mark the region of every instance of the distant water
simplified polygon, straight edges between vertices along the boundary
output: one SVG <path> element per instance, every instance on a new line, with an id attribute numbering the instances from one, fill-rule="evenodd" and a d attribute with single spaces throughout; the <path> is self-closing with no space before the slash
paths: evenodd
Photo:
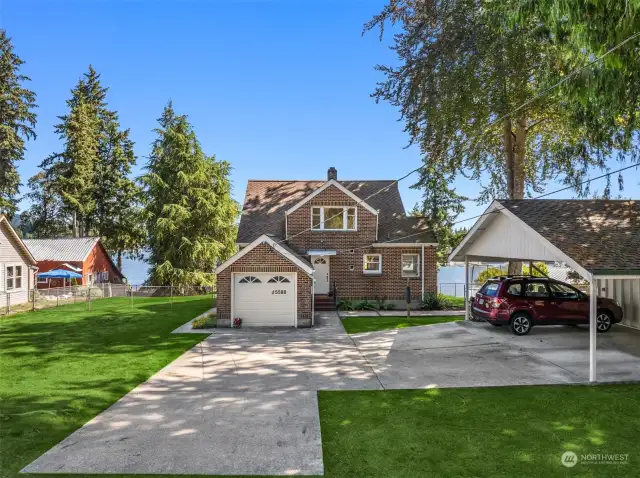
<path id="1" fill-rule="evenodd" d="M 449 267 L 440 267 L 438 274 L 438 282 L 440 292 L 450 295 L 463 296 L 464 272 L 464 267 L 458 266 L 453 266 Z M 123 273 L 127 278 L 130 284 L 141 284 L 147 279 L 148 265 L 145 261 L 126 259 L 123 259 Z M 482 271 L 478 270 L 474 270 L 474 278 Z"/>
<path id="2" fill-rule="evenodd" d="M 139 260 L 134 260 L 126 258 L 123 258 L 123 264 L 122 271 L 126 278 L 127 276 L 128 283 L 136 285 L 142 284 L 147 278 L 148 265 L 145 261 Z"/>

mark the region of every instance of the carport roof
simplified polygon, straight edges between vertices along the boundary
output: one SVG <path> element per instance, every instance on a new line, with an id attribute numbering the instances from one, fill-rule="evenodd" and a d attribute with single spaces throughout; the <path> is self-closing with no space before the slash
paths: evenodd
<path id="1" fill-rule="evenodd" d="M 640 269 L 640 201 L 630 200 L 544 200 L 498 200 L 500 204 L 589 271 L 595 274 L 614 274 L 637 273 Z"/>
<path id="2" fill-rule="evenodd" d="M 472 228 L 463 241 L 450 255 L 449 260 L 464 260 L 465 245 L 472 236 L 483 233 L 486 227 L 491 227 L 490 215 L 501 214 L 519 220 L 544 239 L 548 243 L 593 275 L 630 275 L 640 273 L 640 202 L 633 200 L 570 200 L 527 199 L 523 200 L 496 200 Z M 483 229 L 477 226 L 486 223 Z"/>

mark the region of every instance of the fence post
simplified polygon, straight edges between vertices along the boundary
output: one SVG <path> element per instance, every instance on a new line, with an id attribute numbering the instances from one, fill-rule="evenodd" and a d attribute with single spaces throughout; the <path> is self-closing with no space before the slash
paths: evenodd
<path id="1" fill-rule="evenodd" d="M 88 309 L 90 312 L 91 308 L 91 285 L 89 285 L 88 292 Z"/>
<path id="2" fill-rule="evenodd" d="M 59 305 L 59 290 L 56 295 L 56 307 L 60 306 Z"/>
<path id="3" fill-rule="evenodd" d="M 11 306 L 10 293 L 8 293 L 7 296 L 7 315 L 9 315 L 11 311 Z"/>
<path id="4" fill-rule="evenodd" d="M 133 285 L 131 285 L 130 288 L 130 305 L 132 309 L 133 307 Z"/>
<path id="5" fill-rule="evenodd" d="M 170 288 L 170 296 L 171 308 L 173 305 L 173 285 L 171 285 Z"/>
<path id="6" fill-rule="evenodd" d="M 36 309 L 36 288 L 32 289 L 32 295 L 33 293 L 32 302 L 32 311 L 35 311 Z"/>

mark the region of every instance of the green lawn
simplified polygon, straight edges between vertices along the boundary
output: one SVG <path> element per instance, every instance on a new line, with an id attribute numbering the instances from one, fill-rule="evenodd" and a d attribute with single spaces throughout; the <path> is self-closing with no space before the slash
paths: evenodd
<path id="1" fill-rule="evenodd" d="M 464 316 L 411 316 L 408 320 L 406 316 L 355 317 L 342 318 L 342 323 L 347 333 L 352 334 L 375 331 L 434 324 L 464 320 Z"/>
<path id="2" fill-rule="evenodd" d="M 639 385 L 614 386 L 555 386 L 381 391 L 319 392 L 325 474 L 332 477 L 363 477 L 494 476 L 509 477 L 532 476 L 639 476 L 640 414 L 638 410 Z M 626 465 L 587 465 L 579 463 L 572 469 L 560 465 L 560 456 L 566 451 L 574 451 L 577 455 L 593 453 L 628 453 L 630 462 Z"/>
<path id="3" fill-rule="evenodd" d="M 85 311 L 85 303 L 20 314 L 0 319 L 0 477 L 18 477 L 18 471 L 195 344 L 204 338 L 197 334 L 171 335 L 171 331 L 213 306 L 211 297 L 173 298 L 173 306 L 168 298 L 136 298 L 133 309 L 126 297 L 93 301 L 91 311 Z"/>
<path id="4" fill-rule="evenodd" d="M 508 387 L 498 388 L 379 391 L 319 392 L 319 399 L 325 471 L 327 477 L 395 476 L 399 477 L 458 476 L 629 476 L 636 472 L 640 439 L 639 385 L 602 386 Z M 203 298 L 176 298 L 172 307 L 168 298 L 137 299 L 133 310 L 126 299 L 108 299 L 94 302 L 89 313 L 82 304 L 0 318 L 0 477 L 19 478 L 18 471 L 200 340 L 202 335 L 170 335 L 172 330 L 211 307 L 211 297 Z M 580 453 L 629 453 L 630 465 L 578 465 L 570 470 L 561 466 L 558 459 L 566 449 Z M 56 478 L 94 478 L 98 475 L 56 475 Z M 364 318 L 369 323 L 393 318 Z M 433 317 L 414 317 L 413 321 L 438 319 Z M 159 475 L 125 475 L 130 478 Z M 120 478 L 124 475 L 101 475 Z"/>

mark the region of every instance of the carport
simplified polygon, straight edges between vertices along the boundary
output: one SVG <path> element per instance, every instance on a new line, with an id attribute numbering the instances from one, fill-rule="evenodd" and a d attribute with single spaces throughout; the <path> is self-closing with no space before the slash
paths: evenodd
<path id="1" fill-rule="evenodd" d="M 640 201 L 629 200 L 533 200 L 495 200 L 473 226 L 459 245 L 449 256 L 449 261 L 465 262 L 465 315 L 468 320 L 469 312 L 469 263 L 474 261 L 497 262 L 513 261 L 532 262 L 564 262 L 590 283 L 589 381 L 596 382 L 596 335 L 597 295 L 617 299 L 624 311 L 623 325 L 640 328 Z"/>

